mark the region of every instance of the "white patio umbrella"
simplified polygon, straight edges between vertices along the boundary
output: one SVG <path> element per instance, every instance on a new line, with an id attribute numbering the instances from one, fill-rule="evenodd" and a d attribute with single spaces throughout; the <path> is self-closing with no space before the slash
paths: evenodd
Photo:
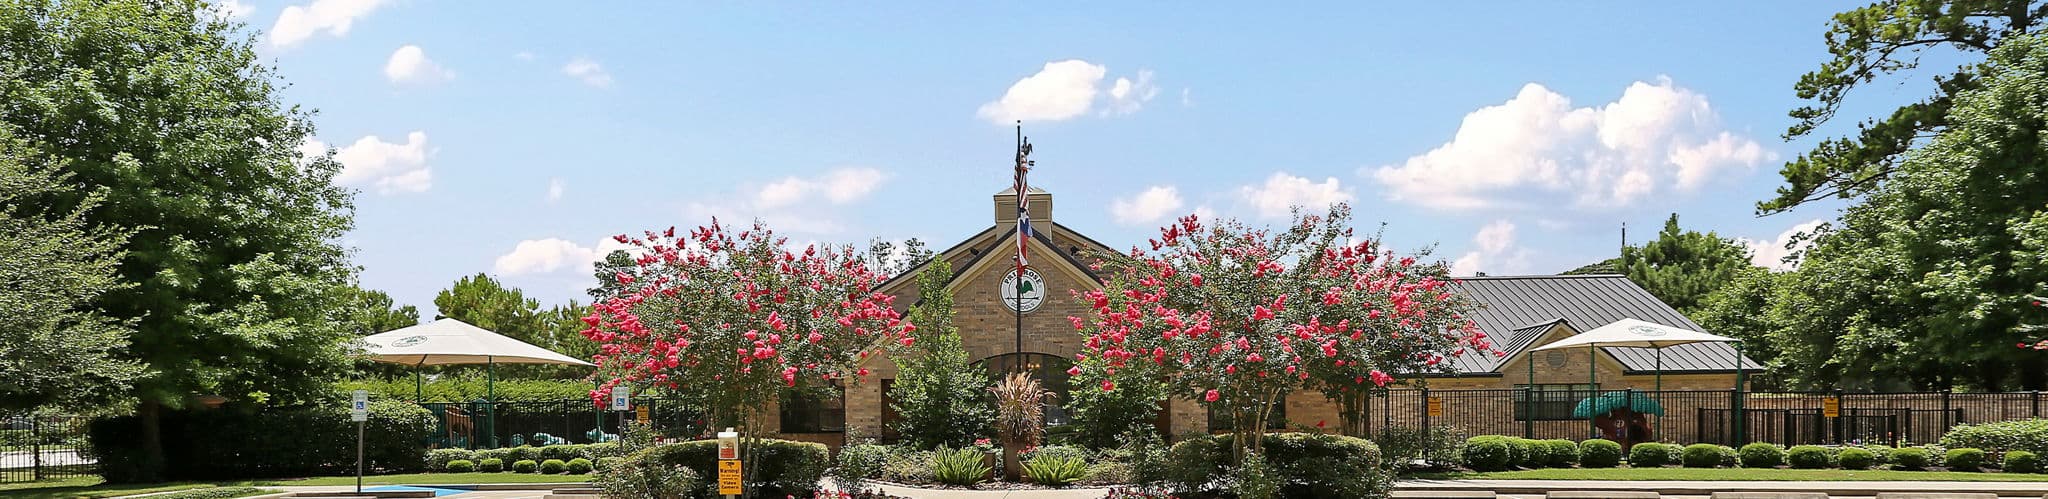
<path id="1" fill-rule="evenodd" d="M 1736 344 L 1735 364 L 1739 390 L 1742 376 L 1742 357 L 1740 353 L 1740 340 L 1693 330 L 1675 327 L 1629 318 L 1624 318 L 1616 321 L 1531 350 L 1532 351 L 1554 350 L 1584 346 L 1589 353 L 1589 385 L 1597 386 L 1597 367 L 1591 363 L 1596 360 L 1595 349 L 1603 347 L 1639 348 L 1653 349 L 1656 361 L 1655 374 L 1658 406 L 1661 406 L 1661 353 L 1663 348 L 1694 343 L 1726 342 Z M 1534 384 L 1532 366 L 1530 376 L 1530 385 Z"/>
<path id="2" fill-rule="evenodd" d="M 487 401 L 492 402 L 492 417 L 487 420 L 486 431 L 494 431 L 495 381 L 494 366 L 498 363 L 527 364 L 549 364 L 595 366 L 590 363 L 530 344 L 451 318 L 443 318 L 431 322 L 373 335 L 363 338 L 368 356 L 373 361 L 414 366 L 416 376 L 416 401 L 420 398 L 421 385 L 418 368 L 427 365 L 487 364 Z"/>

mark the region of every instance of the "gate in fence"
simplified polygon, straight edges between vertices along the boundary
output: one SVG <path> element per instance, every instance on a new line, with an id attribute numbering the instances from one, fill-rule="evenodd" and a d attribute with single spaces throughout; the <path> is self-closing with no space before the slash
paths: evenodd
<path id="1" fill-rule="evenodd" d="M 0 483 L 35 481 L 97 474 L 96 466 L 90 456 L 85 452 L 87 419 L 73 416 L 31 415 L 0 416 Z"/>

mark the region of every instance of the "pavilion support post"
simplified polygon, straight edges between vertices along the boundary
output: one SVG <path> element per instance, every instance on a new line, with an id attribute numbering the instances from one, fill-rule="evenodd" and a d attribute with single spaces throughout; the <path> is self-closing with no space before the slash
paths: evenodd
<path id="1" fill-rule="evenodd" d="M 1534 439 L 1533 433 L 1535 417 L 1535 403 L 1536 385 L 1534 377 L 1534 351 L 1524 352 L 1524 358 L 1527 369 L 1527 384 L 1522 392 L 1525 400 L 1524 406 L 1525 438 Z"/>
<path id="2" fill-rule="evenodd" d="M 1591 434 L 1588 438 L 1600 438 L 1600 433 L 1597 426 L 1597 402 L 1597 397 L 1601 396 L 1597 383 L 1597 349 L 1592 345 L 1588 343 L 1589 363 L 1589 406 L 1588 421 Z"/>
<path id="3" fill-rule="evenodd" d="M 1661 385 L 1661 358 L 1662 346 L 1654 349 L 1655 389 L 1657 393 L 1656 399 L 1660 412 L 1663 407 L 1663 391 Z M 1663 438 L 1662 425 L 1663 414 L 1658 414 L 1653 437 L 1660 440 Z"/>
<path id="4" fill-rule="evenodd" d="M 1735 437 L 1733 445 L 1742 445 L 1747 442 L 1745 402 L 1747 393 L 1746 380 L 1746 375 L 1742 361 L 1743 357 L 1743 343 L 1738 341 L 1733 343 L 1735 351 L 1735 366 L 1736 370 L 1734 408 L 1735 419 L 1734 423 Z"/>
<path id="5" fill-rule="evenodd" d="M 495 367 L 494 356 L 487 356 L 487 414 L 486 431 L 489 436 L 490 448 L 499 448 L 495 425 L 495 392 L 494 388 L 495 378 Z"/>

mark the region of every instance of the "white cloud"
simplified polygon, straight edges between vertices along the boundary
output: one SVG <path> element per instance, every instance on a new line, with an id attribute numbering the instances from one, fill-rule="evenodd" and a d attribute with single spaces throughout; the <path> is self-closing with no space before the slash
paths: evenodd
<path id="1" fill-rule="evenodd" d="M 531 61 L 535 59 L 535 55 L 533 53 L 526 51 L 522 51 L 515 53 L 513 57 L 519 60 L 524 61 Z"/>
<path id="2" fill-rule="evenodd" d="M 550 203 L 554 203 L 560 200 L 564 194 L 565 186 L 564 182 L 559 178 L 551 178 L 548 184 L 546 194 L 546 200 Z"/>
<path id="3" fill-rule="evenodd" d="M 1736 238 L 1738 242 L 1748 247 L 1752 251 L 1751 260 L 1753 264 L 1777 271 L 1785 271 L 1797 269 L 1799 263 L 1797 259 L 1790 263 L 1783 261 L 1787 256 L 1800 255 L 1814 243 L 1810 233 L 1803 237 L 1799 235 L 1812 232 L 1828 222 L 1822 219 L 1816 219 L 1795 225 L 1777 235 L 1775 239 L 1755 240 L 1744 238 Z"/>
<path id="4" fill-rule="evenodd" d="M 1144 104 L 1155 98 L 1159 91 L 1158 87 L 1153 83 L 1153 72 L 1149 70 L 1139 70 L 1136 81 L 1119 76 L 1109 90 L 1109 107 L 1102 112 L 1106 114 L 1129 114 L 1140 110 Z"/>
<path id="5" fill-rule="evenodd" d="M 1528 250 L 1518 247 L 1516 243 L 1516 225 L 1506 220 L 1497 220 L 1481 228 L 1473 238 L 1474 248 L 1453 261 L 1451 275 L 1468 276 L 1483 272 L 1504 275 L 1526 273 L 1528 265 Z"/>
<path id="6" fill-rule="evenodd" d="M 1180 94 L 1180 102 L 1183 107 L 1192 107 L 1194 104 L 1191 98 L 1191 88 L 1184 87 Z"/>
<path id="7" fill-rule="evenodd" d="M 1513 99 L 1469 113 L 1451 139 L 1439 147 L 1395 165 L 1361 170 L 1389 189 L 1388 198 L 1435 208 L 1473 208 L 1548 206 L 1561 199 L 1576 208 L 1613 208 L 1626 206 L 1664 194 L 1694 190 L 1718 175 L 1746 171 L 1776 157 L 1756 141 L 1722 129 L 1717 113 L 1704 95 L 1674 85 L 1668 77 L 1653 82 L 1634 82 L 1617 101 L 1596 107 L 1574 107 L 1568 98 L 1538 84 L 1526 84 Z"/>
<path id="8" fill-rule="evenodd" d="M 215 11 L 223 18 L 228 19 L 242 19 L 247 17 L 255 12 L 255 7 L 237 0 L 223 0 L 214 4 Z"/>
<path id="9" fill-rule="evenodd" d="M 454 74 L 427 57 L 423 50 L 416 45 L 405 45 L 395 50 L 388 59 L 384 71 L 386 78 L 393 83 L 433 83 L 452 79 Z"/>
<path id="10" fill-rule="evenodd" d="M 1118 198 L 1112 201 L 1111 212 L 1118 223 L 1129 225 L 1143 225 L 1156 223 L 1170 215 L 1177 215 L 1184 204 L 1175 186 L 1154 186 L 1128 198 Z"/>
<path id="11" fill-rule="evenodd" d="M 1060 121 L 1083 116 L 1099 108 L 1102 115 L 1134 113 L 1158 94 L 1158 88 L 1153 82 L 1153 71 L 1140 69 L 1135 78 L 1119 77 L 1106 86 L 1103 81 L 1108 73 L 1107 67 L 1078 59 L 1047 62 L 1040 71 L 1015 82 L 995 101 L 983 104 L 976 113 L 979 118 L 995 123 L 1007 125 L 1015 121 Z"/>
<path id="12" fill-rule="evenodd" d="M 580 275 L 589 275 L 594 263 L 616 248 L 607 248 L 601 243 L 595 247 L 588 247 L 558 238 L 541 239 L 520 241 L 511 252 L 501 255 L 495 260 L 493 270 L 499 274 L 509 276 L 530 274 L 551 273 L 567 269 Z"/>
<path id="13" fill-rule="evenodd" d="M 689 203 L 686 207 L 687 216 L 708 222 L 709 217 L 717 217 L 729 223 L 745 223 L 757 218 L 770 222 L 779 231 L 802 232 L 820 234 L 839 233 L 844 228 L 839 216 L 843 210 L 836 208 L 865 199 L 890 177 L 879 169 L 864 167 L 843 167 L 812 177 L 790 176 L 757 186 L 745 186 L 726 196 L 718 196 Z"/>
<path id="14" fill-rule="evenodd" d="M 346 35 L 355 20 L 367 15 L 384 4 L 386 0 L 313 0 L 310 4 L 289 6 L 284 8 L 268 33 L 270 45 L 277 48 L 290 48 L 321 32 L 338 37 Z"/>
<path id="15" fill-rule="evenodd" d="M 384 195 L 405 192 L 423 192 L 431 188 L 431 171 L 426 162 L 433 151 L 428 147 L 426 134 L 422 131 L 415 131 L 408 134 L 404 143 L 385 142 L 375 135 L 365 136 L 350 145 L 340 148 L 333 158 L 344 167 L 334 180 L 338 184 L 371 188 Z M 310 144 L 301 146 L 303 152 Z"/>
<path id="16" fill-rule="evenodd" d="M 1347 202 L 1353 198 L 1351 190 L 1342 186 L 1338 179 L 1330 177 L 1319 183 L 1303 177 L 1294 176 L 1283 172 L 1275 172 L 1261 185 L 1243 186 L 1239 192 L 1261 218 L 1280 218 L 1290 216 L 1293 208 L 1298 206 L 1310 211 L 1319 211 L 1334 203 Z"/>
<path id="17" fill-rule="evenodd" d="M 562 72 L 567 75 L 593 87 L 606 88 L 612 84 L 613 78 L 598 62 L 584 57 L 576 57 L 562 67 Z"/>

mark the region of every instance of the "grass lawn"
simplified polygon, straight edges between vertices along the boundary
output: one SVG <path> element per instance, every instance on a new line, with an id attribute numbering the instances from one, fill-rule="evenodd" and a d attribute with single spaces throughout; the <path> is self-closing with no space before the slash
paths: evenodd
<path id="1" fill-rule="evenodd" d="M 1687 468 L 1607 468 L 1603 469 L 1545 469 L 1499 472 L 1467 472 L 1420 474 L 1412 478 L 1439 479 L 1513 480 L 1712 481 L 1948 481 L 1971 482 L 2005 481 L 2048 482 L 2048 474 L 2021 474 L 1966 472 L 1823 469 L 1817 470 L 1789 469 Z"/>
<path id="2" fill-rule="evenodd" d="M 88 476 L 30 482 L 0 484 L 0 499 L 97 499 L 147 493 L 218 487 L 319 486 L 355 485 L 355 476 L 208 482 L 188 482 L 153 484 L 104 484 L 102 479 Z M 588 481 L 592 475 L 557 475 L 506 473 L 426 473 L 364 476 L 363 485 L 429 485 L 519 483 L 563 483 Z"/>

